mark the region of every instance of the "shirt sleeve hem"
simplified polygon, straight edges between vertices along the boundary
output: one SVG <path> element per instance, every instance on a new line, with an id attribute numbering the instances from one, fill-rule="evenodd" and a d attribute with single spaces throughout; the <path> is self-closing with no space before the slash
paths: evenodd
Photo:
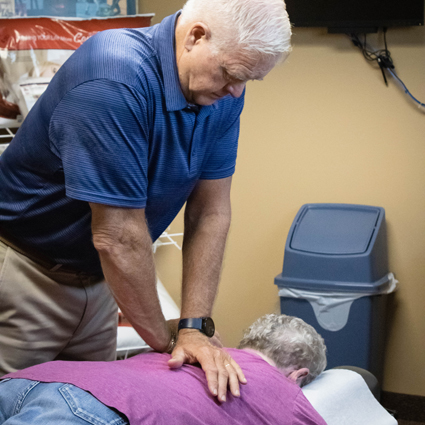
<path id="1" fill-rule="evenodd" d="M 139 208 L 146 208 L 146 198 L 130 198 L 106 195 L 73 189 L 66 187 L 66 195 L 71 198 L 78 200 L 96 203 L 107 205 L 120 207 Z"/>
<path id="2" fill-rule="evenodd" d="M 215 171 L 212 171 L 204 170 L 200 176 L 200 179 L 211 180 L 216 179 L 220 179 L 232 176 L 234 174 L 235 170 L 235 165 L 232 165 L 234 166 L 228 168 Z"/>

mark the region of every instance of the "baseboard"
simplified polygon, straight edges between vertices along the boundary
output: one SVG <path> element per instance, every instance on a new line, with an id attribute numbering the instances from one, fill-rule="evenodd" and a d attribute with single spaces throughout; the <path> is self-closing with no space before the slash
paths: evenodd
<path id="1" fill-rule="evenodd" d="M 398 420 L 399 419 L 410 421 L 425 422 L 425 397 L 382 391 L 381 394 L 381 403 L 384 407 L 393 411 L 396 411 Z"/>

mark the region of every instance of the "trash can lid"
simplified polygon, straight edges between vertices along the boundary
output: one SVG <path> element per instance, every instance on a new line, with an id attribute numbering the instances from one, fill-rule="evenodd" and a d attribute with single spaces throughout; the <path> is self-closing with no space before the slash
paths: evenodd
<path id="1" fill-rule="evenodd" d="M 294 228 L 290 244 L 291 249 L 296 250 L 319 254 L 344 255 L 360 254 L 366 252 L 374 233 L 377 222 L 381 213 L 381 208 L 357 205 L 341 204 L 311 204 L 306 206 L 305 211 L 300 215 L 299 219 Z"/>

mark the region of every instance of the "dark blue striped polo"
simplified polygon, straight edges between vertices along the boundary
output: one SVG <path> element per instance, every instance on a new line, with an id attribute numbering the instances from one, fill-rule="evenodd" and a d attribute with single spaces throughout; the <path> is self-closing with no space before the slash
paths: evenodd
<path id="1" fill-rule="evenodd" d="M 45 92 L 32 109 L 11 144 L 0 159 L 0 235 L 25 252 L 36 252 L 41 257 L 91 273 L 101 273 L 99 257 L 92 243 L 90 202 L 129 208 L 144 208 L 152 239 L 156 240 L 179 212 L 199 179 L 220 179 L 234 174 L 239 130 L 239 119 L 243 106 L 243 96 L 237 99 L 227 96 L 210 106 L 191 108 L 183 96 L 179 83 L 174 51 L 174 30 L 177 14 L 150 28 L 103 31 L 92 37 L 79 48 L 58 71 Z"/>

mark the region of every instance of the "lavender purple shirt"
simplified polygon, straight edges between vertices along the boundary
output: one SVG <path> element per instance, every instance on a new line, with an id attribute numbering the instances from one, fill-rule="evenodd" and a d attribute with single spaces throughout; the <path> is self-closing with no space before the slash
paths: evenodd
<path id="1" fill-rule="evenodd" d="M 191 365 L 185 365 L 180 369 L 172 370 L 166 365 L 171 355 L 158 353 L 142 354 L 129 359 L 112 362 L 83 362 L 55 361 L 38 365 L 4 376 L 12 378 L 22 378 L 45 382 L 60 382 L 69 383 L 89 392 L 106 405 L 115 408 L 127 416 L 131 425 L 167 425 L 171 424 L 198 425 L 215 425 L 219 424 L 234 425 L 327 425 L 307 400 L 299 387 L 262 359 L 254 354 L 240 350 L 228 349 L 229 353 L 243 369 L 248 383 L 241 386 L 241 398 L 235 398 L 229 392 L 227 402 L 221 404 L 209 392 L 204 372 L 198 367 Z"/>

